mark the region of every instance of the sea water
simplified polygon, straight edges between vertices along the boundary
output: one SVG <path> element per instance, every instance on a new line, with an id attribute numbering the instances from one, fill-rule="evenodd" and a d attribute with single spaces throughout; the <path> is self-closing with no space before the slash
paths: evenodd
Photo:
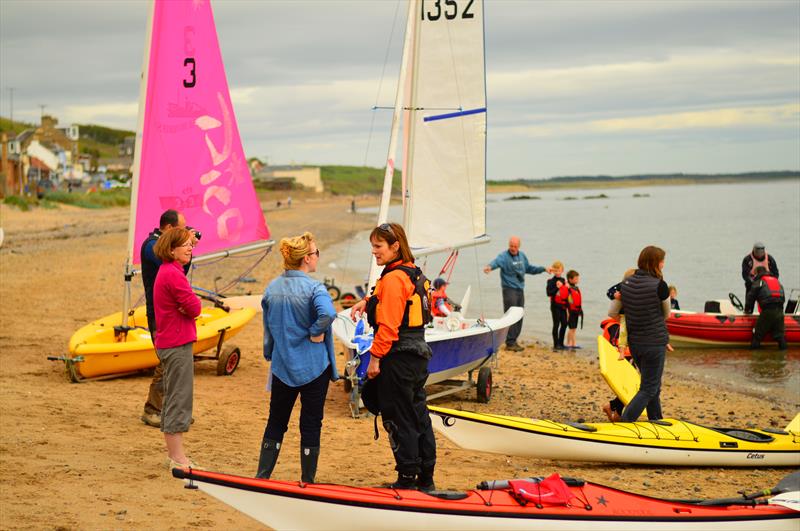
<path id="1" fill-rule="evenodd" d="M 768 253 L 775 257 L 786 292 L 800 288 L 800 179 L 728 184 L 706 184 L 596 189 L 562 189 L 509 194 L 490 194 L 487 198 L 487 231 L 493 239 L 489 244 L 462 250 L 447 294 L 458 301 L 470 285 L 472 293 L 468 315 L 498 316 L 503 312 L 498 270 L 486 275 L 480 269 L 506 248 L 509 235 L 521 238 L 521 249 L 533 265 L 549 266 L 555 259 L 563 262 L 566 270 L 579 271 L 584 311 L 583 328 L 577 330 L 577 341 L 587 355 L 594 353 L 596 337 L 608 309 L 607 288 L 620 281 L 625 270 L 635 266 L 639 251 L 647 245 L 656 245 L 666 250 L 665 281 L 677 287 L 681 310 L 702 311 L 706 300 L 727 298 L 732 292 L 744 303 L 744 285 L 741 276 L 741 262 L 756 240 L 764 242 Z M 763 351 L 679 348 L 668 356 L 668 369 L 709 381 L 734 386 L 759 395 L 769 393 L 789 402 L 800 403 L 800 348 L 781 354 L 771 344 Z M 352 291 L 352 284 L 364 281 L 368 265 L 369 247 L 366 234 L 361 234 L 325 253 L 333 258 L 321 269 L 321 275 L 334 276 L 343 290 Z M 549 301 L 545 295 L 546 273 L 526 277 L 526 312 L 521 340 L 552 345 Z M 434 256 L 419 260 L 430 278 L 437 276 L 446 256 Z M 400 209 L 393 206 L 389 219 L 400 219 Z M 528 199 L 509 200 L 513 195 L 532 197 Z"/>

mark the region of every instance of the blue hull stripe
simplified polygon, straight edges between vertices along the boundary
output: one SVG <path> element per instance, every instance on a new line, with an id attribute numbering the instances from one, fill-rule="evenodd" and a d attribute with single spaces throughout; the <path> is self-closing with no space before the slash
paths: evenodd
<path id="1" fill-rule="evenodd" d="M 504 344 L 509 326 L 496 330 L 487 329 L 485 333 L 470 336 L 430 342 L 432 353 L 428 368 L 431 377 L 428 381 L 437 382 L 447 379 L 435 375 L 458 367 L 467 366 L 477 367 Z M 361 362 L 357 368 L 356 373 L 362 383 L 366 380 L 366 372 L 370 357 L 369 353 L 360 356 Z M 350 357 L 354 356 L 351 349 Z"/>
<path id="2" fill-rule="evenodd" d="M 482 113 L 486 113 L 486 107 L 468 110 L 451 113 L 430 116 L 422 118 L 425 123 L 426 122 L 446 119 L 469 115 Z"/>

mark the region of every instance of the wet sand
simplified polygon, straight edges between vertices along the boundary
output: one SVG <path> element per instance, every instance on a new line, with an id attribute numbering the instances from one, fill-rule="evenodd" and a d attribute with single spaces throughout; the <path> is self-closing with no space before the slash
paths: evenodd
<path id="1" fill-rule="evenodd" d="M 6 233 L 0 253 L 0 395 L 4 407 L 0 416 L 0 527 L 4 529 L 149 529 L 200 528 L 261 529 L 258 523 L 197 491 L 189 491 L 165 469 L 163 436 L 138 420 L 150 380 L 146 375 L 75 384 L 67 382 L 62 364 L 45 358 L 65 354 L 70 334 L 93 319 L 120 310 L 128 209 L 85 210 L 67 207 L 22 212 L 0 204 L 0 222 Z M 774 486 L 790 469 L 659 468 L 540 460 L 464 451 L 437 435 L 439 458 L 435 479 L 439 488 L 467 489 L 482 480 L 559 473 L 646 494 L 674 498 L 717 497 Z M 243 350 L 242 362 L 233 377 L 216 377 L 214 362 L 196 362 L 194 424 L 184 440 L 191 457 L 210 470 L 253 476 L 269 398 L 264 389 L 267 364 L 261 356 L 261 324 L 258 316 L 232 341 Z M 494 370 L 494 393 L 490 404 L 477 404 L 472 390 L 435 401 L 440 406 L 558 420 L 605 421 L 600 406 L 611 397 L 595 362 L 569 353 L 553 353 L 534 338 L 522 337 L 528 347 L 522 353 L 502 353 Z M 317 481 L 372 486 L 394 478 L 393 463 L 385 432 L 374 442 L 372 419 L 351 419 L 342 382 L 332 385 L 328 395 Z M 670 372 L 668 361 L 662 395 L 665 415 L 716 426 L 783 427 L 791 420 L 797 405 L 710 387 L 704 381 L 683 379 Z M 349 199 L 295 199 L 291 209 L 276 209 L 274 200 L 264 203 L 273 238 L 313 231 L 325 260 L 325 247 L 372 226 L 374 215 L 346 215 Z M 297 408 L 294 413 L 274 478 L 299 479 Z M 256 282 L 241 285 L 238 292 L 258 293 L 281 270 L 278 252 L 273 252 L 250 275 Z M 240 274 L 246 265 L 231 259 L 230 264 L 198 269 L 194 284 L 213 286 L 215 277 Z M 137 276 L 134 297 L 142 293 Z"/>

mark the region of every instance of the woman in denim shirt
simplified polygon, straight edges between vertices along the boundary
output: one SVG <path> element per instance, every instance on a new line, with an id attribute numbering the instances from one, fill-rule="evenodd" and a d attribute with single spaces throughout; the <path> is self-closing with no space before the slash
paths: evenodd
<path id="1" fill-rule="evenodd" d="M 269 284 L 262 299 L 264 327 L 264 358 L 271 363 L 271 391 L 269 415 L 262 442 L 257 473 L 257 478 L 269 478 L 275 466 L 295 401 L 299 394 L 301 403 L 300 425 L 301 441 L 301 482 L 314 483 L 320 448 L 320 436 L 325 400 L 330 380 L 335 382 L 339 378 L 335 363 L 331 326 L 336 314 L 330 296 L 323 284 L 307 275 L 316 271 L 319 254 L 313 235 L 307 232 L 300 236 L 281 239 L 280 250 L 284 260 L 284 273 Z"/>

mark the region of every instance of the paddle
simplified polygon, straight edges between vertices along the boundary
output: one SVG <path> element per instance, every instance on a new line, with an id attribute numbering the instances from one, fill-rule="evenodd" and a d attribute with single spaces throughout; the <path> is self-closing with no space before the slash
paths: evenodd
<path id="1" fill-rule="evenodd" d="M 760 503 L 768 503 L 765 501 L 759 501 L 757 498 L 776 495 L 789 492 L 800 491 L 800 471 L 796 471 L 783 478 L 776 486 L 770 489 L 766 489 L 749 495 L 742 492 L 742 497 L 704 500 L 697 503 L 697 505 L 709 506 L 738 504 L 747 505 L 754 505 Z"/>

